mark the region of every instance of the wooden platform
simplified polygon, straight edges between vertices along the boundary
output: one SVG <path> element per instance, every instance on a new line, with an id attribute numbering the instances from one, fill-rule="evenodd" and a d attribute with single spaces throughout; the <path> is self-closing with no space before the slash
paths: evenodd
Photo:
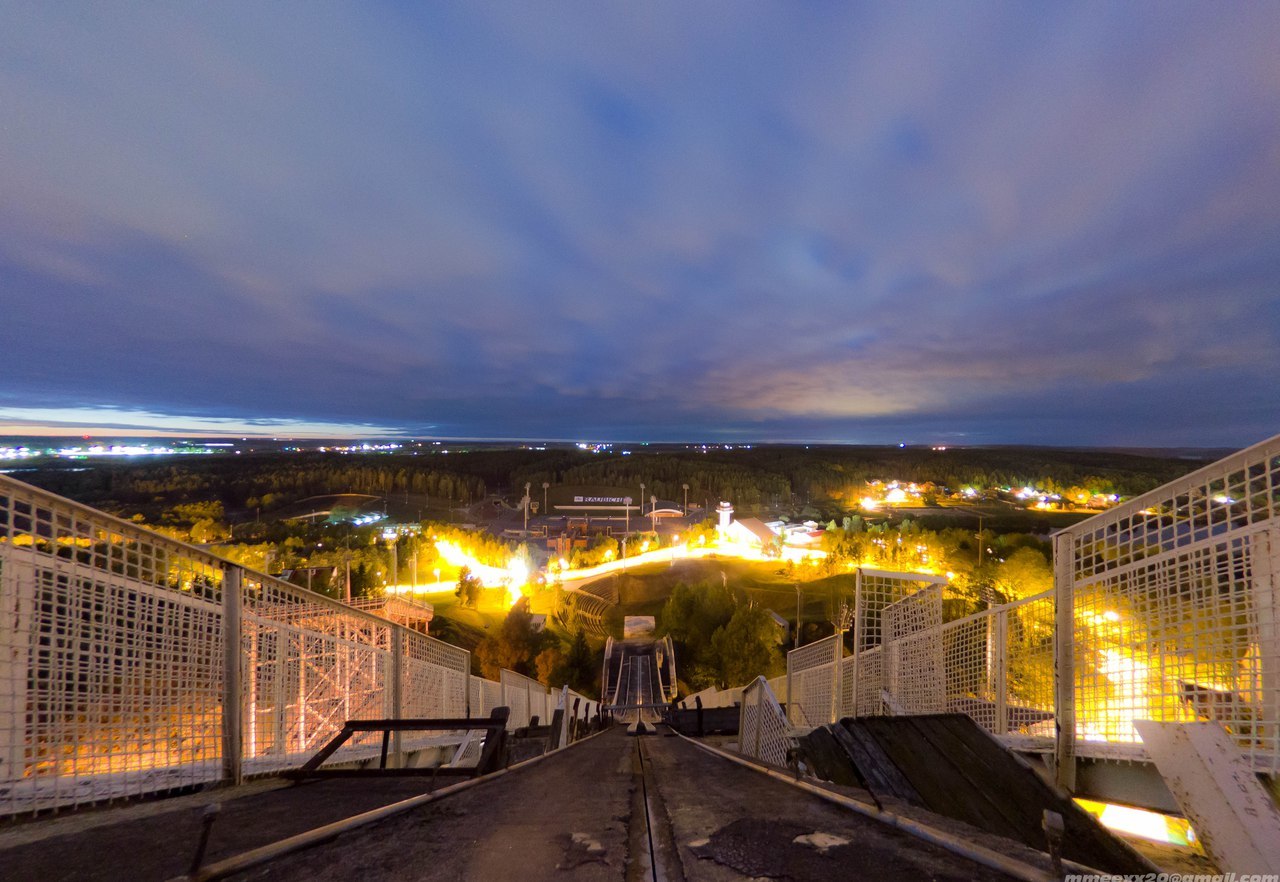
<path id="1" fill-rule="evenodd" d="M 916 716 L 845 718 L 835 725 L 819 728 L 801 739 L 801 746 L 816 774 L 829 780 L 863 786 L 879 796 L 891 796 L 1042 850 L 1047 846 L 1041 823 L 1045 809 L 1061 814 L 1065 823 L 1063 857 L 1111 873 L 1146 873 L 1153 869 L 1146 859 L 1111 834 L 1061 792 L 1044 780 L 1023 760 L 962 713 Z"/>

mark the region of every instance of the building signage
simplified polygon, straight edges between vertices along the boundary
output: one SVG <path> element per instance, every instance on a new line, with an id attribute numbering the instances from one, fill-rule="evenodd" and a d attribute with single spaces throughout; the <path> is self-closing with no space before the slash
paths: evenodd
<path id="1" fill-rule="evenodd" d="M 580 504 L 596 504 L 600 503 L 613 504 L 627 504 L 631 501 L 629 497 L 585 496 L 574 496 L 574 502 Z"/>

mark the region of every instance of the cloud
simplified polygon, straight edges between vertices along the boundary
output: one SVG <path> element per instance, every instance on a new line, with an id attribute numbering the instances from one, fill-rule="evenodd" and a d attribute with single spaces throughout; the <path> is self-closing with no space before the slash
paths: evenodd
<path id="1" fill-rule="evenodd" d="M 465 435 L 559 435 L 563 425 L 640 438 L 730 431 L 872 433 L 949 426 L 958 407 L 1016 440 L 1043 436 L 1044 419 L 1019 425 L 1016 414 L 1070 406 L 1065 423 L 1085 424 L 1094 402 L 1132 400 L 1105 426 L 1088 421 L 1096 441 L 1202 422 L 1207 442 L 1244 444 L 1280 407 L 1227 417 L 1179 391 L 1209 377 L 1264 398 L 1280 365 L 1276 286 L 1280 265 L 1280 121 L 1280 63 L 1272 49 L 1280 12 L 1260 5 L 1227 17 L 1203 7 L 831 7 L 798 13 L 772 6 L 537 9 L 439 4 L 407 8 L 331 2 L 106 11 L 91 4 L 17 6 L 0 38 L 0 154 L 0 273 L 8 370 L 1 398 L 13 407 L 105 406 L 169 413 L 273 417 L 410 428 L 430 422 Z"/>

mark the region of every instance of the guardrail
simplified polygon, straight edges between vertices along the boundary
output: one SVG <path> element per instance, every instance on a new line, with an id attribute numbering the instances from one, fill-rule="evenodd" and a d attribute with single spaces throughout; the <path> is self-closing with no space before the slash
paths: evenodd
<path id="1" fill-rule="evenodd" d="M 860 570 L 852 639 L 855 651 L 846 656 L 840 637 L 832 637 L 789 652 L 785 691 L 788 719 L 793 727 L 817 726 L 851 714 L 962 712 L 1008 743 L 1054 753 L 1060 784 L 1073 789 L 1075 756 L 1145 760 L 1133 720 L 1220 721 L 1257 772 L 1280 773 L 1280 482 L 1280 435 L 1055 534 L 1055 589 L 946 623 L 941 620 L 941 579 L 915 574 Z"/>
<path id="2" fill-rule="evenodd" d="M 1167 721 L 1206 719 L 1222 722 L 1257 772 L 1280 772 L 1280 583 L 1280 435 L 1228 457 L 1058 533 L 1055 537 L 1055 585 L 1058 593 L 1059 683 L 1056 702 L 1060 726 L 1057 747 L 1062 782 L 1069 785 L 1074 756 L 1137 758 L 1145 756 L 1131 723 L 1136 719 Z"/>
<path id="3" fill-rule="evenodd" d="M 487 714 L 493 706 L 490 685 L 471 682 L 469 652 L 123 520 L 0 475 L 0 815 L 21 814 L 214 783 L 237 783 L 247 776 L 294 768 L 333 737 L 347 719 L 453 717 Z M 329 761 L 345 762 L 378 756 L 382 745 L 377 733 L 356 733 Z M 437 743 L 440 736 L 396 732 L 393 748 L 398 752 Z M 543 692 L 537 711 L 549 721 L 554 702 Z"/>

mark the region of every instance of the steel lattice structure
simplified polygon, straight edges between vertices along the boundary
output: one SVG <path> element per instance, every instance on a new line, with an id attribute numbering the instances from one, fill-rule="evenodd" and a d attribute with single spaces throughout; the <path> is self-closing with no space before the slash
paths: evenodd
<path id="1" fill-rule="evenodd" d="M 466 651 L 263 574 L 249 571 L 199 549 L 0 475 L 0 814 L 12 814 L 133 796 L 293 767 L 331 737 L 345 719 L 394 716 L 464 716 L 467 712 L 469 655 Z M 341 763 L 377 751 L 376 742 L 354 739 L 330 760 Z"/>

